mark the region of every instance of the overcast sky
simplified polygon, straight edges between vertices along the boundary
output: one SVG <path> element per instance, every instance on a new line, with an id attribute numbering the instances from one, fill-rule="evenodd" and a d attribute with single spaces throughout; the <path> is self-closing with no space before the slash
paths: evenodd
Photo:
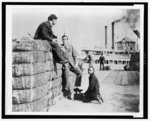
<path id="1" fill-rule="evenodd" d="M 76 49 L 80 49 L 83 47 L 88 47 L 99 46 L 104 47 L 105 45 L 105 30 L 104 26 L 107 25 L 108 27 L 108 47 L 111 47 L 112 35 L 111 26 L 111 22 L 115 20 L 120 19 L 125 13 L 125 9 L 104 8 L 98 7 L 90 7 L 76 6 L 78 7 L 72 6 L 60 6 L 47 6 L 42 8 L 32 7 L 29 6 L 28 8 L 22 7 L 13 9 L 12 20 L 12 29 L 13 35 L 12 33 L 13 38 L 20 38 L 24 36 L 27 36 L 27 32 L 34 36 L 34 34 L 38 26 L 41 22 L 47 21 L 47 17 L 52 13 L 56 14 L 58 18 L 57 24 L 54 28 L 54 33 L 59 36 L 58 37 L 59 42 L 61 43 L 61 37 L 64 33 L 64 32 L 69 36 L 70 42 L 74 45 Z M 116 25 L 115 29 L 116 33 L 115 34 L 117 39 L 122 39 L 127 33 L 131 35 L 130 30 L 126 30 L 126 25 L 122 22 L 121 22 Z M 131 37 L 136 38 L 132 34 Z"/>

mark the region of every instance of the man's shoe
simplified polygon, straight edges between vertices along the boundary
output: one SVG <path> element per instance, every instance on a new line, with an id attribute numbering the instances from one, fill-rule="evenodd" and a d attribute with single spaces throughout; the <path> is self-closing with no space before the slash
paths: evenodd
<path id="1" fill-rule="evenodd" d="M 102 103 L 98 100 L 93 100 L 89 102 L 96 104 L 100 104 Z"/>
<path id="2" fill-rule="evenodd" d="M 70 100 L 73 100 L 74 98 L 74 96 L 70 94 L 66 97 Z"/>
<path id="3" fill-rule="evenodd" d="M 69 97 L 67 96 L 71 93 L 67 90 L 65 90 L 63 91 L 64 97 Z"/>
<path id="4" fill-rule="evenodd" d="M 71 96 L 69 96 L 71 95 L 67 96 L 67 99 L 72 100 Z"/>
<path id="5" fill-rule="evenodd" d="M 67 96 L 68 99 L 73 100 L 74 98 L 74 94 L 70 92 L 69 92 Z"/>
<path id="6" fill-rule="evenodd" d="M 100 96 L 98 96 L 98 101 L 101 103 L 105 102 L 104 101 L 102 97 Z"/>
<path id="7" fill-rule="evenodd" d="M 77 94 L 77 92 L 81 93 L 83 90 L 84 89 L 75 88 L 74 90 Z"/>
<path id="8" fill-rule="evenodd" d="M 74 89 L 75 93 L 76 95 L 78 91 L 78 89 L 77 88 Z"/>
<path id="9" fill-rule="evenodd" d="M 78 91 L 80 94 L 83 90 L 84 89 L 79 89 L 78 87 Z"/>

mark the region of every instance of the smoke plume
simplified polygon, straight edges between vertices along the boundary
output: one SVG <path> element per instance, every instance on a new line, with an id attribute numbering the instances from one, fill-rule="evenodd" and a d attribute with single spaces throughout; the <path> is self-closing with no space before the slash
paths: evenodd
<path id="1" fill-rule="evenodd" d="M 124 17 L 126 22 L 128 23 L 130 28 L 134 30 L 138 30 L 140 26 L 140 10 L 138 9 L 130 9 L 126 11 L 126 16 Z"/>

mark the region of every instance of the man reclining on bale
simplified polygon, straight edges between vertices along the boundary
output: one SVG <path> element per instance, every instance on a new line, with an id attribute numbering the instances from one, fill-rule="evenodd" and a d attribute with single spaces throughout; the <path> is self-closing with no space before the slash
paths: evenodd
<path id="1" fill-rule="evenodd" d="M 51 14 L 48 18 L 48 21 L 41 23 L 38 27 L 35 33 L 34 38 L 34 39 L 47 40 L 51 46 L 52 47 L 52 51 L 54 56 L 54 60 L 59 63 L 63 63 L 61 64 L 69 62 L 67 57 L 66 56 L 65 52 L 63 51 L 62 50 L 59 44 L 56 42 L 55 41 L 57 38 L 58 37 L 54 35 L 52 29 L 52 27 L 56 24 L 57 20 L 57 16 L 55 14 Z"/>

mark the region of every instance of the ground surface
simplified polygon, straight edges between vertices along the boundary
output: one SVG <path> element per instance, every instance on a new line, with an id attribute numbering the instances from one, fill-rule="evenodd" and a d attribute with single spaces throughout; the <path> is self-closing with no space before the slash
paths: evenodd
<path id="1" fill-rule="evenodd" d="M 99 71 L 97 67 L 95 74 L 97 75 L 100 85 L 100 91 L 102 96 L 104 100 L 104 103 L 100 104 L 86 103 L 81 102 L 83 101 L 77 100 L 69 100 L 64 98 L 55 105 L 50 108 L 49 112 L 55 113 L 53 112 L 60 113 L 68 113 L 66 114 L 73 113 L 93 113 L 95 114 L 101 112 L 105 112 L 109 113 L 116 112 L 138 112 L 139 110 L 138 105 L 139 107 L 139 73 L 135 71 L 123 71 L 119 70 L 107 71 Z M 85 92 L 88 86 L 88 76 L 87 69 L 84 69 L 82 81 L 82 84 L 83 92 Z"/>

